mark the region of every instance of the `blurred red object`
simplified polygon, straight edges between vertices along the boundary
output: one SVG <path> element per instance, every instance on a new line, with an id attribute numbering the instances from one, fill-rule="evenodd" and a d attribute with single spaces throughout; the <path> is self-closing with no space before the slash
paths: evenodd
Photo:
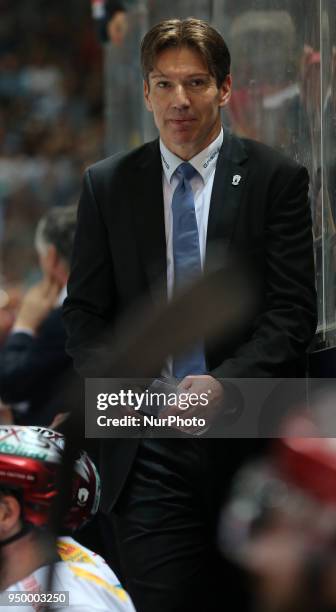
<path id="1" fill-rule="evenodd" d="M 328 505 L 336 505 L 336 438 L 319 437 L 316 430 L 316 437 L 291 437 L 278 440 L 275 446 L 275 462 L 280 475 L 284 478 L 286 482 L 292 484 L 321 502 Z"/>

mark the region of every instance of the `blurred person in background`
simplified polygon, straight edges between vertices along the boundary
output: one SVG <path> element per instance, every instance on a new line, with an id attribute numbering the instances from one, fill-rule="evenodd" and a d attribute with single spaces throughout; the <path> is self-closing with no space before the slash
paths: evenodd
<path id="1" fill-rule="evenodd" d="M 304 373 L 306 351 L 316 328 L 316 302 L 310 209 L 307 198 L 308 180 L 307 170 L 258 142 L 239 138 L 222 128 L 221 109 L 227 105 L 231 96 L 230 54 L 221 35 L 204 20 L 164 20 L 148 31 L 141 45 L 145 104 L 153 114 L 160 138 L 124 155 L 116 155 L 90 167 L 86 172 L 80 203 L 68 297 L 64 305 L 65 322 L 69 336 L 68 349 L 81 376 L 116 376 L 108 369 L 111 346 L 105 346 L 121 314 L 134 307 L 143 296 L 155 304 L 160 290 L 166 300 L 204 269 L 225 266 L 227 253 L 237 253 L 252 265 L 259 312 L 230 344 L 219 336 L 213 345 L 201 343 L 194 351 L 159 364 L 153 375 L 172 376 L 180 391 L 212 394 L 204 412 L 199 404 L 185 414 L 194 416 L 205 415 L 211 422 L 220 417 L 219 403 L 232 407 L 221 378 L 296 376 Z M 110 520 L 110 532 L 106 531 L 106 542 L 118 542 L 121 571 L 137 608 L 142 612 L 215 611 L 221 598 L 237 597 L 235 605 L 239 610 L 240 583 L 238 590 L 227 566 L 222 574 L 214 535 L 221 499 L 237 466 L 256 446 L 252 440 L 157 439 L 153 437 L 101 440 L 102 510 Z M 141 346 L 137 365 L 124 375 L 142 377 Z M 180 330 L 172 329 L 167 333 L 178 334 Z"/>
<path id="2" fill-rule="evenodd" d="M 107 0 L 106 6 L 107 20 L 106 27 L 108 39 L 111 43 L 118 47 L 122 45 L 124 41 L 128 29 L 127 14 L 125 6 L 123 4 L 115 2 L 112 0 Z"/>
<path id="3" fill-rule="evenodd" d="M 21 287 L 13 285 L 4 289 L 0 289 L 0 347 L 3 344 L 11 330 L 15 321 L 16 316 L 23 297 L 23 291 Z"/>
<path id="4" fill-rule="evenodd" d="M 223 510 L 220 524 L 219 535 L 223 553 L 231 558 L 250 575 L 251 596 L 254 600 L 254 609 L 259 612 L 335 612 L 336 605 L 336 437 L 335 407 L 336 398 L 335 385 L 323 388 L 318 380 L 320 388 L 308 407 L 292 405 L 292 414 L 284 419 L 278 433 L 279 439 L 273 441 L 263 460 L 246 464 L 235 476 L 230 497 Z"/>
<path id="5" fill-rule="evenodd" d="M 23 297 L 22 288 L 13 286 L 5 289 L 0 289 L 0 347 L 2 346 L 9 334 L 14 324 L 18 309 Z M 13 414 L 10 406 L 5 404 L 0 399 L 0 424 L 11 423 L 13 422 Z"/>
<path id="6" fill-rule="evenodd" d="M 42 275 L 42 280 L 28 290 L 23 299 L 10 333 L 0 351 L 0 397 L 4 403 L 12 405 L 16 422 L 29 424 L 46 425 L 50 424 L 53 418 L 61 409 L 55 403 L 55 392 L 61 376 L 70 365 L 70 360 L 65 351 L 65 334 L 61 314 L 61 307 L 66 294 L 66 284 L 68 279 L 71 253 L 76 222 L 77 206 L 51 208 L 42 218 L 38 224 L 35 237 L 35 245 L 39 258 Z"/>
<path id="7" fill-rule="evenodd" d="M 52 504 L 58 494 L 58 474 L 64 447 L 64 437 L 53 430 L 40 427 L 0 427 L 0 591 L 8 590 L 12 593 L 44 593 L 48 590 L 48 581 L 51 564 L 53 569 L 52 591 L 69 591 L 69 604 L 56 599 L 54 606 L 59 610 L 71 610 L 75 612 L 135 612 L 132 603 L 113 572 L 101 557 L 77 542 L 72 536 L 72 532 L 80 529 L 96 514 L 100 496 L 100 481 L 95 466 L 84 451 L 80 451 L 74 465 L 73 472 L 70 504 L 63 521 L 62 531 L 55 544 L 48 529 Z M 32 611 L 44 607 L 42 598 L 37 606 L 35 602 L 25 607 Z M 7 605 L 14 610 L 21 610 L 12 603 Z"/>
<path id="8" fill-rule="evenodd" d="M 123 44 L 128 27 L 127 16 L 127 11 L 124 4 L 115 0 L 91 0 L 91 6 L 93 19 L 94 19 L 99 40 L 103 43 L 110 42 L 114 45 L 119 47 Z"/>

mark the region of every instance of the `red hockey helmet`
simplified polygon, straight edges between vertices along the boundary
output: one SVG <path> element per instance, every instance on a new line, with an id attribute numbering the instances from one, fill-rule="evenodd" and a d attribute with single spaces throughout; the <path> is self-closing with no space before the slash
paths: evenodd
<path id="1" fill-rule="evenodd" d="M 48 523 L 49 513 L 51 504 L 58 492 L 57 487 L 57 478 L 59 466 L 62 458 L 65 440 L 61 434 L 50 429 L 34 426 L 19 426 L 9 425 L 0 427 L 0 489 L 17 491 L 21 499 L 24 520 L 36 526 L 42 526 Z M 93 463 L 85 451 L 81 451 L 78 458 L 75 462 L 74 469 L 71 506 L 64 520 L 64 527 L 73 530 L 78 529 L 94 516 L 98 508 L 100 496 L 100 481 L 98 473 Z"/>
<path id="2" fill-rule="evenodd" d="M 316 437 L 289 437 L 278 440 L 275 446 L 274 460 L 279 474 L 287 483 L 295 486 L 307 494 L 320 501 L 323 505 L 336 507 L 336 438 L 318 437 L 317 432 L 315 430 Z"/>

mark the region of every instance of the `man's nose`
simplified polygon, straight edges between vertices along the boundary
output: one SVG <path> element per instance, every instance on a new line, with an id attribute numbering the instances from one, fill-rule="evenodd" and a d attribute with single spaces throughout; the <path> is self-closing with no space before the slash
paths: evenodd
<path id="1" fill-rule="evenodd" d="M 176 108 L 185 108 L 190 106 L 190 101 L 186 90 L 184 86 L 181 84 L 182 85 L 177 85 L 174 91 L 173 106 Z"/>

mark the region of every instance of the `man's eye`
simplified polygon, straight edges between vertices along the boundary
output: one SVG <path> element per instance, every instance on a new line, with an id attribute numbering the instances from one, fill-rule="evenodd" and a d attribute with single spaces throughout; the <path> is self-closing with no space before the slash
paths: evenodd
<path id="1" fill-rule="evenodd" d="M 167 88 L 169 85 L 169 83 L 165 81 L 160 81 L 158 82 L 157 83 L 157 87 L 163 89 L 163 88 Z"/>
<path id="2" fill-rule="evenodd" d="M 200 87 L 204 85 L 205 83 L 206 82 L 202 79 L 192 79 L 190 82 L 191 87 Z"/>

